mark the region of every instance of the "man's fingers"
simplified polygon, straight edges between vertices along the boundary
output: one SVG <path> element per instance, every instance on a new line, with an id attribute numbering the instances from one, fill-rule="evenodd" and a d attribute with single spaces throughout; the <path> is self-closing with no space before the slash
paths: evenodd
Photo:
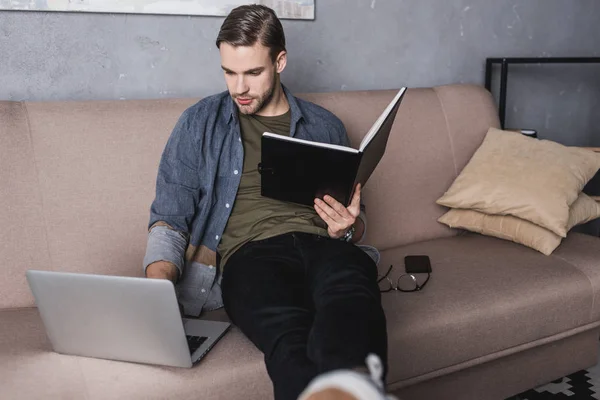
<path id="1" fill-rule="evenodd" d="M 347 219 L 352 217 L 345 206 L 332 197 L 328 195 L 327 194 L 324 198 L 325 203 L 332 209 L 342 218 Z"/>
<path id="2" fill-rule="evenodd" d="M 357 212 L 357 215 L 360 211 L 360 207 L 361 189 L 361 185 L 359 182 L 356 187 L 350 206 L 347 208 L 351 208 L 352 210 Z"/>
<path id="3" fill-rule="evenodd" d="M 319 206 L 322 211 L 333 221 L 337 223 L 338 223 L 345 218 L 341 215 L 327 203 L 319 199 L 315 199 L 315 204 Z"/>
<path id="4" fill-rule="evenodd" d="M 324 196 L 323 200 L 316 198 L 314 202 L 314 207 L 317 213 L 324 221 L 328 227 L 328 231 L 331 237 L 339 237 L 339 233 L 344 231 L 354 223 L 360 212 L 360 196 L 361 186 L 359 183 L 356 187 L 351 203 L 347 208 L 332 197 L 328 195 Z"/>
<path id="5" fill-rule="evenodd" d="M 317 213 L 326 223 L 330 228 L 335 228 L 336 223 L 334 219 L 329 216 L 324 210 L 324 209 L 317 204 L 315 204 L 314 207 Z"/>

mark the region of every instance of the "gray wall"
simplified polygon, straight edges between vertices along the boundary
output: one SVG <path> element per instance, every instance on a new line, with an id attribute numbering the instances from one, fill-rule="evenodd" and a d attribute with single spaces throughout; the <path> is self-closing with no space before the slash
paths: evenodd
<path id="1" fill-rule="evenodd" d="M 600 3 L 596 0 L 469 0 L 442 1 L 438 0 L 317 0 L 316 21 L 283 21 L 288 40 L 289 64 L 283 80 L 294 91 L 325 91 L 426 86 L 462 82 L 483 84 L 484 58 L 492 56 L 600 56 Z M 206 17 L 17 12 L 0 12 L 0 100 L 119 99 L 203 96 L 225 89 L 214 42 L 222 18 Z M 510 76 L 508 126 L 537 128 L 542 136 L 568 144 L 600 146 L 600 65 L 590 66 L 514 67 Z"/>

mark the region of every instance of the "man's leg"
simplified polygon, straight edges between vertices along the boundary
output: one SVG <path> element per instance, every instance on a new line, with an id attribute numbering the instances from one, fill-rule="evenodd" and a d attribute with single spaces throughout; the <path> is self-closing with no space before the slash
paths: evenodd
<path id="1" fill-rule="evenodd" d="M 309 262 L 308 278 L 309 288 L 314 304 L 316 312 L 308 344 L 309 356 L 317 365 L 319 373 L 340 369 L 365 369 L 365 359 L 370 352 L 380 356 L 384 369 L 384 377 L 387 370 L 387 341 L 386 320 L 381 304 L 381 296 L 377 282 L 377 268 L 372 259 L 355 245 L 337 240 L 304 236 L 302 249 Z"/>
<path id="2" fill-rule="evenodd" d="M 311 300 L 306 298 L 305 283 L 305 271 L 300 254 L 294 244 L 294 237 L 290 234 L 247 244 L 235 253 L 229 260 L 224 268 L 222 289 L 225 308 L 233 323 L 264 353 L 267 370 L 274 386 L 275 398 L 279 400 L 295 400 L 306 386 L 318 373 L 316 366 L 307 356 L 307 341 L 314 314 L 305 305 Z"/>

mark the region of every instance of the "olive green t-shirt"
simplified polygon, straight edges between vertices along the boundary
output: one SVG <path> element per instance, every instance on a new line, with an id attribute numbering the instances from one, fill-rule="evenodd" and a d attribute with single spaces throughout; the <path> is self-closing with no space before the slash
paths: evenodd
<path id="1" fill-rule="evenodd" d="M 217 250 L 221 256 L 221 268 L 225 265 L 229 257 L 244 244 L 250 241 L 264 239 L 282 234 L 296 231 L 328 236 L 326 223 L 319 217 L 313 207 L 280 201 L 261 196 L 261 179 L 257 167 L 261 159 L 261 137 L 264 131 L 286 136 L 290 136 L 291 112 L 289 111 L 283 115 L 271 117 L 239 114 L 240 125 L 244 149 L 244 161 L 242 177 L 233 208 Z"/>

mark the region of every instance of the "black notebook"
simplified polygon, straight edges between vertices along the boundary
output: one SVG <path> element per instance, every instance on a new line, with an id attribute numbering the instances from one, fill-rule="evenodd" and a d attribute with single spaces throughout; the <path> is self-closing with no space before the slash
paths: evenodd
<path id="1" fill-rule="evenodd" d="M 314 142 L 265 132 L 261 139 L 261 162 L 258 169 L 261 175 L 261 192 L 262 196 L 295 203 L 313 206 L 315 198 L 322 198 L 327 194 L 346 206 L 350 204 L 355 186 L 359 183 L 364 186 L 384 154 L 388 139 L 397 111 L 407 88 L 402 88 L 373 125 L 361 142 L 358 150 L 350 147 Z"/>

